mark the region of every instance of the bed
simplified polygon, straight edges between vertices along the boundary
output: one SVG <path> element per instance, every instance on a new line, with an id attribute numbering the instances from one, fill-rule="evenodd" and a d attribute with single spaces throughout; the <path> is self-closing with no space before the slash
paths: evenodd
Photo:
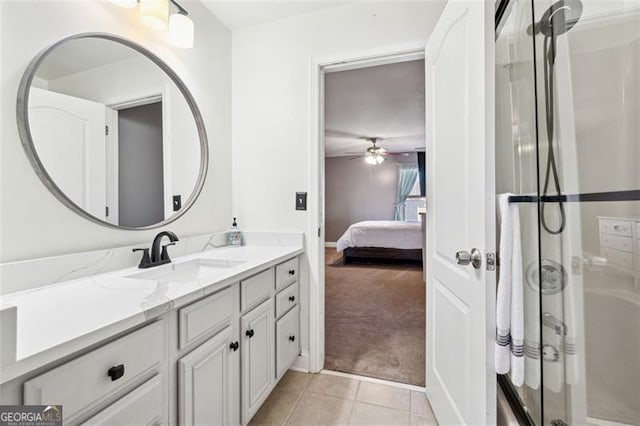
<path id="1" fill-rule="evenodd" d="M 352 224 L 336 243 L 337 252 L 343 252 L 343 265 L 356 261 L 383 261 L 417 263 L 422 263 L 423 232 L 420 222 L 389 221 L 375 220 L 373 221 L 363 221 Z"/>

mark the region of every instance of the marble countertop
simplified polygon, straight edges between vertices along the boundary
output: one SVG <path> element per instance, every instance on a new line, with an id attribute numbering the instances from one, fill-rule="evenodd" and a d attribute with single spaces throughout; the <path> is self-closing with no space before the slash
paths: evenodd
<path id="1" fill-rule="evenodd" d="M 128 276 L 142 272 L 136 266 L 4 295 L 2 299 L 3 306 L 15 306 L 17 314 L 15 360 L 0 367 L 0 383 L 4 383 L 25 373 L 157 317 L 169 311 L 194 301 L 223 287 L 302 253 L 302 246 L 250 246 L 222 247 L 174 258 L 173 265 L 197 259 L 237 260 L 243 262 L 233 266 L 215 269 L 201 278 L 179 282 L 132 278 Z M 164 265 L 157 268 L 171 268 L 171 265 Z"/>

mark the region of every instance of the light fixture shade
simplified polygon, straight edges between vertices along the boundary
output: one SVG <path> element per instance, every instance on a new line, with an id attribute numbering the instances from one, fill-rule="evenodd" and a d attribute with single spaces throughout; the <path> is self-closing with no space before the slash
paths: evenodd
<path id="1" fill-rule="evenodd" d="M 376 163 L 379 164 L 380 164 L 385 161 L 385 157 L 381 155 L 376 155 Z"/>
<path id="2" fill-rule="evenodd" d="M 365 162 L 366 162 L 371 165 L 375 165 L 378 164 L 378 163 L 375 156 L 370 154 L 365 156 Z"/>
<path id="3" fill-rule="evenodd" d="M 180 13 L 175 13 L 170 16 L 169 21 L 169 40 L 174 46 L 182 48 L 192 48 L 194 40 L 194 23 L 187 15 Z"/>
<path id="4" fill-rule="evenodd" d="M 169 0 L 140 0 L 140 18 L 144 23 L 152 28 L 160 30 L 166 29 L 168 20 L 169 10 Z"/>
<path id="5" fill-rule="evenodd" d="M 137 0 L 110 0 L 112 3 L 120 7 L 127 8 L 134 8 L 137 4 Z"/>

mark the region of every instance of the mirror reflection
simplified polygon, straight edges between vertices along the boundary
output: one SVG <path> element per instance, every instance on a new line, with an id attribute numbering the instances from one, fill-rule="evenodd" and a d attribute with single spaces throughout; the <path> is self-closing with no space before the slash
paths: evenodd
<path id="1" fill-rule="evenodd" d="M 202 156 L 206 156 L 192 111 L 183 93 L 169 75 L 144 54 L 126 45 L 113 40 L 95 37 L 84 37 L 65 41 L 49 51 L 36 68 L 28 94 L 28 122 L 34 153 L 59 191 L 77 207 L 93 218 L 112 225 L 130 228 L 149 227 L 178 215 L 197 194 L 204 178 L 201 168 Z"/>

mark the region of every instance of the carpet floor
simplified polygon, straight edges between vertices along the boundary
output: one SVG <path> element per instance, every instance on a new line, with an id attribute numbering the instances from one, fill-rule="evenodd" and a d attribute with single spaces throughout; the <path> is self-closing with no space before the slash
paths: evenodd
<path id="1" fill-rule="evenodd" d="M 425 286 L 422 280 L 422 270 L 421 266 L 405 265 L 358 264 L 342 265 L 342 256 L 333 248 L 326 248 L 325 253 L 326 260 L 325 281 L 325 369 L 371 377 L 420 386 L 425 386 Z"/>

